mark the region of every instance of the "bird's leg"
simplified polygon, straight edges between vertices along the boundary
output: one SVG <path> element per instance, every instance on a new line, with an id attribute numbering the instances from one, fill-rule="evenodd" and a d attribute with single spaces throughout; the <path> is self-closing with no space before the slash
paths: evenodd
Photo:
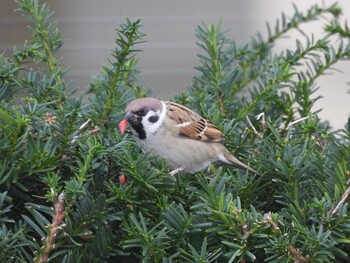
<path id="1" fill-rule="evenodd" d="M 170 175 L 173 176 L 174 176 L 180 172 L 184 170 L 184 168 L 182 167 L 175 169 L 169 172 Z"/>

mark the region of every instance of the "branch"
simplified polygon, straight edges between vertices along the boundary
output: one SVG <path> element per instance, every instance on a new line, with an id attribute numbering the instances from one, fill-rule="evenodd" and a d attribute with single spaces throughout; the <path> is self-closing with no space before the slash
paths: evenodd
<path id="1" fill-rule="evenodd" d="M 35 258 L 35 262 L 40 263 L 48 262 L 49 257 L 50 253 L 54 248 L 55 247 L 55 243 L 54 242 L 57 235 L 58 230 L 62 228 L 62 223 L 65 217 L 65 210 L 64 201 L 65 197 L 63 191 L 58 197 L 54 205 L 54 215 L 52 220 L 52 224 L 49 225 L 49 231 L 48 235 L 45 240 L 42 248 L 40 251 L 40 256 L 37 258 Z"/>
<path id="2" fill-rule="evenodd" d="M 253 132 L 259 137 L 261 138 L 261 137 L 254 126 L 253 125 L 248 116 L 246 116 L 246 120 L 251 128 L 252 128 Z"/>
<path id="3" fill-rule="evenodd" d="M 350 186 L 349 186 L 342 196 L 342 197 L 338 204 L 332 209 L 331 214 L 333 216 L 338 213 L 340 206 L 344 204 L 348 198 L 350 194 Z M 349 184 L 350 184 L 350 180 L 346 183 Z"/>
<path id="4" fill-rule="evenodd" d="M 71 144 L 75 144 L 77 141 L 82 130 L 83 130 L 87 127 L 89 126 L 92 121 L 93 120 L 89 119 L 84 123 L 79 127 L 79 128 L 73 135 L 73 141 L 72 139 Z"/>

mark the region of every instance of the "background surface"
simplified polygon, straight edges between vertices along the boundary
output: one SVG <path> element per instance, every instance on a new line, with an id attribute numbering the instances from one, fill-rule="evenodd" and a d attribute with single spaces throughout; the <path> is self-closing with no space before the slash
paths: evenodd
<path id="1" fill-rule="evenodd" d="M 71 67 L 66 79 L 74 79 L 73 85 L 78 87 L 83 91 L 93 75 L 97 74 L 103 65 L 108 63 L 107 59 L 111 57 L 110 53 L 114 46 L 116 34 L 114 29 L 128 17 L 129 19 L 141 18 L 144 25 L 143 31 L 146 35 L 146 43 L 139 45 L 143 52 L 138 54 L 144 89 L 152 89 L 155 97 L 169 99 L 190 85 L 192 77 L 197 72 L 192 68 L 200 63 L 195 55 L 201 51 L 196 45 L 195 28 L 202 23 L 216 23 L 222 18 L 222 27 L 229 30 L 228 35 L 238 43 L 243 43 L 248 40 L 259 31 L 266 36 L 266 21 L 273 27 L 276 19 L 280 17 L 282 10 L 289 18 L 293 13 L 293 6 L 291 1 L 269 0 L 260 1 L 252 0 L 245 1 L 229 0 L 214 1 L 210 0 L 175 1 L 153 0 L 146 1 L 130 0 L 104 0 L 100 1 L 88 0 L 66 0 L 54 1 L 47 1 L 55 13 L 54 18 L 58 20 L 58 25 L 63 38 L 67 41 L 57 55 L 62 58 L 63 65 Z M 317 95 L 325 97 L 317 104 L 315 109 L 322 108 L 321 116 L 329 121 L 334 129 L 343 128 L 350 113 L 350 95 L 349 91 L 350 73 L 350 61 L 345 61 L 336 65 L 336 71 L 328 72 L 332 74 L 321 77 L 318 82 L 320 88 Z M 31 34 L 27 27 L 28 21 L 13 11 L 17 6 L 13 0 L 0 0 L 0 51 L 10 55 L 13 43 L 20 47 L 26 39 L 30 39 Z M 296 31 L 288 35 L 290 37 L 276 43 L 275 50 L 279 52 L 287 48 L 294 48 L 295 38 L 300 38 L 301 34 Z M 323 21 L 316 21 L 303 26 L 303 30 L 314 33 L 316 39 L 320 36 L 322 24 L 327 20 L 326 16 Z M 297 0 L 293 1 L 300 11 L 307 10 L 312 4 L 329 5 L 335 1 L 305 1 Z M 344 11 L 346 18 L 350 18 L 350 0 L 337 1 Z"/>

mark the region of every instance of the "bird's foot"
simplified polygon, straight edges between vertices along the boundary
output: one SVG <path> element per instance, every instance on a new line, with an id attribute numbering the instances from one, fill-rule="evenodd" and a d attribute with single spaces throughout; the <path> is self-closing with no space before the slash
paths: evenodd
<path id="1" fill-rule="evenodd" d="M 184 168 L 182 167 L 175 169 L 169 172 L 170 175 L 173 176 L 174 176 L 180 172 L 184 170 Z"/>

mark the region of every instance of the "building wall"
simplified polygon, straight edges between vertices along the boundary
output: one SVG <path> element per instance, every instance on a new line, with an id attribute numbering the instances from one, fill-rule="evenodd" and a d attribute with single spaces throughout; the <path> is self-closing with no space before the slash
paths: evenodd
<path id="1" fill-rule="evenodd" d="M 251 0 L 244 1 L 232 0 L 213 1 L 209 0 L 175 1 L 153 0 L 146 1 L 134 0 L 104 0 L 100 1 L 88 0 L 51 0 L 47 1 L 54 13 L 63 37 L 67 42 L 57 54 L 63 57 L 63 64 L 70 67 L 67 79 L 74 79 L 74 85 L 83 90 L 89 82 L 91 76 L 98 73 L 107 61 L 114 46 L 114 41 L 116 36 L 115 29 L 117 25 L 125 21 L 125 17 L 132 19 L 141 18 L 144 25 L 143 31 L 146 35 L 146 42 L 139 46 L 143 51 L 139 56 L 144 88 L 153 90 L 154 96 L 162 98 L 170 98 L 190 85 L 192 77 L 197 72 L 192 68 L 199 63 L 196 55 L 201 50 L 195 45 L 196 40 L 194 34 L 196 27 L 202 23 L 217 23 L 221 17 L 223 28 L 229 30 L 229 35 L 239 43 L 247 40 L 258 31 L 266 33 L 266 21 L 273 25 L 283 10 L 288 15 L 293 14 L 293 7 L 290 1 L 268 0 L 261 1 Z M 322 115 L 325 119 L 329 119 L 334 128 L 342 128 L 345 124 L 350 111 L 349 101 L 350 97 L 348 84 L 350 77 L 350 62 L 343 62 L 336 66 L 343 72 L 335 72 L 330 76 L 321 77 L 319 83 L 321 87 L 319 93 L 326 97 L 316 106 L 324 109 Z M 17 4 L 12 0 L 0 0 L 0 50 L 5 50 L 8 55 L 13 45 L 21 46 L 25 39 L 30 39 L 30 31 L 26 28 L 28 22 L 18 14 L 13 12 Z M 292 47 L 296 43 L 293 39 L 299 32 L 293 32 L 290 39 L 279 41 L 276 45 L 276 52 Z M 294 0 L 300 10 L 305 10 L 313 4 L 318 3 L 322 5 L 322 1 L 308 1 Z M 322 22 L 317 22 L 306 25 L 303 29 L 311 31 L 316 35 L 320 34 L 314 28 L 320 28 Z M 343 8 L 348 18 L 350 14 L 350 0 L 337 1 Z M 327 6 L 335 1 L 324 0 Z"/>

